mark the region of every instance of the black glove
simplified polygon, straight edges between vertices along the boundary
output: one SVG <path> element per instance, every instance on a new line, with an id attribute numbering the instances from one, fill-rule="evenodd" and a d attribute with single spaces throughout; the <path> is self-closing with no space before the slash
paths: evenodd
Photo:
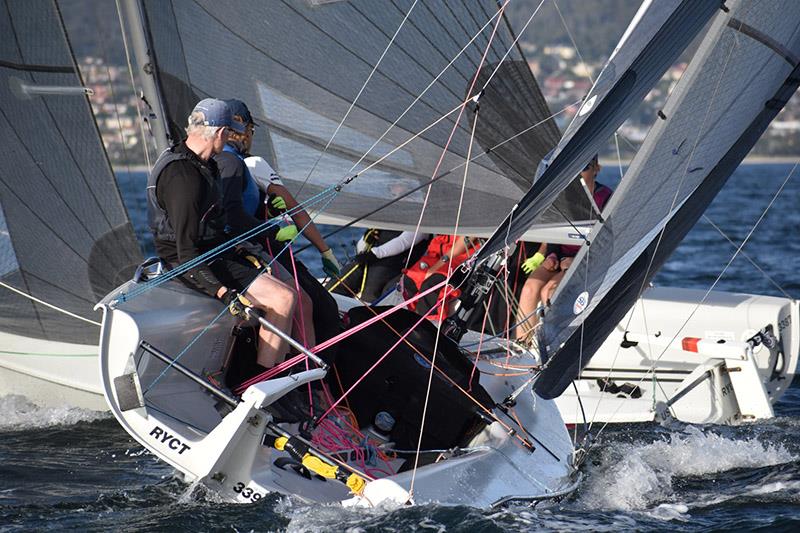
<path id="1" fill-rule="evenodd" d="M 356 262 L 363 265 L 367 265 L 375 263 L 378 259 L 372 251 L 368 251 L 357 254 L 355 257 Z"/>
<path id="2" fill-rule="evenodd" d="M 221 297 L 220 299 L 227 307 L 229 311 L 234 317 L 242 319 L 248 319 L 246 310 L 253 305 L 243 296 L 233 289 L 228 289 Z"/>
<path id="3" fill-rule="evenodd" d="M 370 245 L 374 245 L 378 242 L 379 234 L 379 229 L 368 229 L 365 233 L 363 237 L 364 242 Z"/>

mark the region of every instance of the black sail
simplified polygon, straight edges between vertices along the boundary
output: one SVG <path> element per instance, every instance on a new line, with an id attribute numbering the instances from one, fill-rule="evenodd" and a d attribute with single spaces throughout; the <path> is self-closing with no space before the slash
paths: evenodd
<path id="1" fill-rule="evenodd" d="M 0 280 L 5 286 L 0 286 L 0 331 L 39 339 L 96 345 L 100 328 L 64 314 L 13 291 L 6 286 L 79 316 L 96 320 L 92 307 L 101 297 L 130 276 L 130 266 L 141 261 L 139 248 L 122 202 L 87 97 L 79 91 L 83 84 L 65 33 L 59 13 L 53 1 L 6 2 L 0 13 L 0 120 L 0 141 L 5 155 L 0 175 Z"/>
<path id="2" fill-rule="evenodd" d="M 642 290 L 693 225 L 798 86 L 798 59 L 800 55 L 800 4 L 789 0 L 764 3 L 752 2 L 727 2 L 730 11 L 719 15 L 666 104 L 662 119 L 653 127 L 604 212 L 605 221 L 595 225 L 590 246 L 582 248 L 560 286 L 542 323 L 540 342 L 550 358 L 534 389 L 545 399 L 560 395 L 638 298 Z"/>
<path id="3" fill-rule="evenodd" d="M 499 16 L 497 3 L 467 1 L 430 2 L 357 0 L 340 1 L 292 0 L 269 2 L 251 0 L 238 2 L 145 0 L 145 13 L 161 90 L 165 97 L 173 138 L 178 136 L 194 103 L 202 97 L 239 98 L 247 103 L 261 127 L 257 129 L 252 153 L 265 157 L 303 201 L 332 188 L 344 178 L 360 172 L 329 205 L 325 200 L 314 207 L 326 208 L 321 221 L 346 223 L 406 194 L 404 198 L 368 217 L 360 224 L 382 227 L 415 228 L 425 196 L 425 188 L 407 194 L 437 175 L 422 222 L 422 232 L 451 232 L 460 208 L 462 233 L 488 236 L 530 186 L 540 159 L 555 146 L 559 134 L 545 101 L 505 19 Z M 519 135 L 489 155 L 481 155 L 470 166 L 463 207 L 458 205 L 475 106 L 470 105 L 456 123 L 458 106 L 469 96 L 476 94 L 495 73 L 480 102 L 474 156 Z M 445 114 L 445 120 L 427 128 Z M 477 73 L 477 84 L 469 90 Z"/>
<path id="4" fill-rule="evenodd" d="M 556 148 L 548 168 L 537 180 L 478 253 L 478 261 L 483 260 L 517 240 L 537 218 L 575 178 L 579 172 L 642 100 L 663 74 L 720 7 L 720 2 L 713 0 L 660 0 L 644 3 L 600 74 L 578 113 Z"/>

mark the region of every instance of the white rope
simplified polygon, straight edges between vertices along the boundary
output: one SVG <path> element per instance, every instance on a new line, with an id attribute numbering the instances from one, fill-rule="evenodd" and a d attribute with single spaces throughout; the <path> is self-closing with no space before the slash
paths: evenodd
<path id="1" fill-rule="evenodd" d="M 421 443 L 424 432 L 426 416 L 430 397 L 430 393 L 438 350 L 438 346 L 441 335 L 441 328 L 444 320 L 439 320 L 437 326 L 437 333 L 434 345 L 422 416 L 411 481 L 408 493 L 413 494 L 413 490 L 416 476 L 421 448 Z M 469 161 L 471 157 L 478 117 L 476 113 L 472 126 L 463 178 L 453 234 L 451 240 L 454 246 L 457 238 L 467 181 L 469 166 Z M 448 293 L 449 281 L 452 272 L 453 254 L 450 254 L 447 272 L 447 282 L 444 287 L 444 293 L 439 307 L 434 306 L 438 315 L 443 317 Z M 495 24 L 474 77 L 473 86 L 485 61 L 499 25 Z M 501 15 L 510 0 L 506 0 L 504 4 L 498 9 L 498 15 Z M 457 120 L 451 133 L 451 138 L 457 126 Z M 442 159 L 447 150 L 447 144 L 443 149 Z M 465 243 L 468 251 L 470 245 Z"/>
<path id="2" fill-rule="evenodd" d="M 411 14 L 419 0 L 414 0 L 414 2 L 407 12 L 377 61 L 356 95 L 345 114 L 338 124 L 335 130 L 322 151 L 318 156 L 299 189 L 298 194 L 300 193 L 317 167 L 321 159 L 325 154 L 343 125 L 347 119 L 375 73 L 384 58 L 393 44 L 397 36 Z"/>
<path id="3" fill-rule="evenodd" d="M 484 24 L 462 48 L 407 107 L 383 133 L 352 166 L 348 172 L 352 172 L 358 166 L 413 107 L 455 62 L 472 44 L 492 22 L 499 15 L 499 11 Z M 461 103 L 443 117 L 448 116 L 461 107 L 472 98 L 468 95 L 465 101 Z M 419 137 L 425 131 L 431 127 L 429 127 L 404 142 L 401 146 L 405 146 L 408 142 Z M 382 161 L 397 150 L 396 148 L 378 160 Z M 362 174 L 377 164 L 377 162 L 360 171 Z"/>
<path id="4" fill-rule="evenodd" d="M 1 286 L 35 302 L 62 313 L 69 316 L 100 327 L 103 324 L 83 317 L 66 310 L 53 305 L 26 293 L 18 289 L 3 282 L 0 282 L 0 286 Z"/>

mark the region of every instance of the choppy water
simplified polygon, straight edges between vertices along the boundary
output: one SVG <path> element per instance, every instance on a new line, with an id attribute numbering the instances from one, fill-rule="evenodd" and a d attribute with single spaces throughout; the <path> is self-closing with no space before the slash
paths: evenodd
<path id="1" fill-rule="evenodd" d="M 549 508 L 515 507 L 492 511 L 431 505 L 388 512 L 342 510 L 337 506 L 306 505 L 291 498 L 274 496 L 250 507 L 216 503 L 212 496 L 184 484 L 129 437 L 109 415 L 73 409 L 38 409 L 20 398 L 0 397 L 0 526 L 0 531 L 67 529 L 91 531 L 197 530 L 202 531 L 398 531 L 421 530 L 447 531 L 606 530 L 700 530 L 745 529 L 800 530 L 800 387 L 794 386 L 777 407 L 777 419 L 738 427 L 643 424 L 612 427 L 605 432 L 584 467 L 585 481 L 575 495 Z M 743 249 L 792 297 L 800 297 L 800 276 L 797 272 L 800 242 L 794 235 L 799 223 L 800 176 L 794 177 Z M 787 165 L 743 165 L 710 208 L 707 216 L 738 244 L 746 236 L 792 167 Z M 701 220 L 655 280 L 660 285 L 709 288 L 735 250 L 707 223 Z M 737 258 L 720 281 L 717 289 L 780 295 L 780 290 L 743 258 Z M 136 225 L 142 227 L 144 202 L 136 192 L 143 188 L 141 176 L 123 177 L 122 188 Z M 337 240 L 348 247 L 358 232 L 347 232 Z M 311 252 L 306 262 L 315 269 L 317 260 Z M 609 183 L 614 170 L 606 170 Z"/>

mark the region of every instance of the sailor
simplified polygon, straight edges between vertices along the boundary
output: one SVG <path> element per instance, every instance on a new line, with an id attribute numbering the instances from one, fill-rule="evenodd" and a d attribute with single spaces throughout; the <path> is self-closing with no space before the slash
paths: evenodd
<path id="1" fill-rule="evenodd" d="M 338 307 L 334 299 L 302 262 L 283 249 L 298 234 L 297 227 L 304 228 L 303 233 L 320 251 L 324 271 L 330 275 L 339 275 L 339 262 L 306 211 L 298 207 L 298 202 L 284 185 L 278 175 L 264 159 L 250 154 L 257 124 L 245 103 L 237 99 L 230 99 L 225 102 L 231 110 L 235 122 L 243 126 L 244 132 L 232 134 L 222 152 L 214 157 L 220 168 L 227 225 L 226 230 L 234 236 L 263 224 L 263 220 L 288 211 L 294 222 L 264 236 L 256 236 L 258 244 L 263 243 L 271 254 L 276 256 L 277 262 L 274 276 L 294 286 L 296 277 L 302 299 L 298 304 L 302 311 L 302 323 L 304 327 L 303 343 L 311 347 L 336 335 L 339 331 Z M 326 359 L 331 360 L 335 357 L 336 347 L 331 347 L 322 354 Z"/>
<path id="2" fill-rule="evenodd" d="M 423 315 L 428 314 L 440 300 L 447 299 L 440 304 L 439 313 L 431 317 L 440 320 L 449 315 L 448 305 L 460 295 L 459 286 L 463 278 L 462 271 L 457 268 L 477 251 L 481 244 L 480 239 L 467 236 L 455 236 L 447 234 L 438 234 L 431 239 L 424 255 L 413 265 L 405 271 L 402 281 L 404 294 L 406 299 L 437 285 L 449 277 L 449 286 L 433 292 L 408 306 L 412 310 Z"/>
<path id="3" fill-rule="evenodd" d="M 357 254 L 352 262 L 344 268 L 342 277 L 329 283 L 330 291 L 349 296 L 355 295 L 365 302 L 372 303 L 378 301 L 395 287 L 405 266 L 415 264 L 426 250 L 431 234 L 409 231 L 395 231 L 373 228 L 366 230 L 355 246 Z"/>
<path id="4" fill-rule="evenodd" d="M 225 102 L 208 97 L 197 104 L 188 118 L 187 139 L 162 152 L 148 178 L 147 191 L 149 224 L 154 236 L 156 252 L 172 268 L 192 260 L 229 239 L 224 231 L 225 217 L 218 182 L 218 168 L 213 156 L 221 152 L 232 132 L 244 133 L 244 126 L 234 121 L 231 111 Z M 180 278 L 190 286 L 224 302 L 235 316 L 243 314 L 243 305 L 248 302 L 264 312 L 266 319 L 283 331 L 290 331 L 297 296 L 291 287 L 254 267 L 242 255 L 235 252 L 225 252 L 183 274 Z M 269 368 L 283 360 L 288 348 L 287 343 L 277 335 L 261 327 L 256 359 L 260 365 Z"/>
<path id="5" fill-rule="evenodd" d="M 541 303 L 548 303 L 581 247 L 577 245 L 556 245 L 543 243 L 536 252 L 523 263 L 522 269 L 529 275 L 525 282 L 520 297 L 517 316 L 516 339 L 523 341 L 530 341 L 533 330 L 538 322 L 538 317 L 535 312 Z M 601 168 L 596 154 L 579 174 L 578 179 L 581 179 L 592 195 L 597 208 L 602 210 L 611 196 L 613 190 L 595 180 Z"/>

